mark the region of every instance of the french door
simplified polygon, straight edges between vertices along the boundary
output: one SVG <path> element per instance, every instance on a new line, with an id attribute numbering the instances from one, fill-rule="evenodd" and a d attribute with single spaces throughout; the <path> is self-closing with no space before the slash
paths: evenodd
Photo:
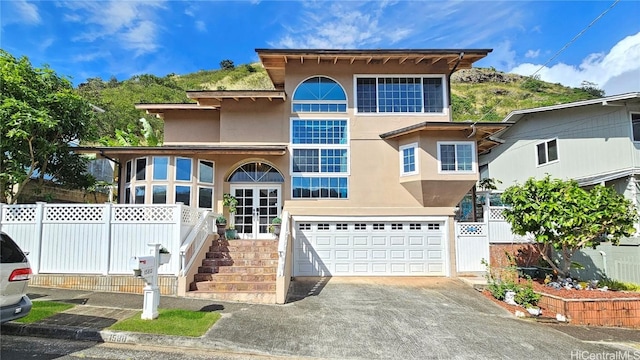
<path id="1" fill-rule="evenodd" d="M 239 184 L 237 185 L 231 185 L 231 191 L 233 195 L 238 201 L 236 208 L 236 213 L 233 220 L 238 236 L 242 239 L 270 238 L 269 226 L 274 218 L 280 215 L 281 201 L 281 184 L 261 184 L 257 185 L 251 184 L 244 185 Z"/>

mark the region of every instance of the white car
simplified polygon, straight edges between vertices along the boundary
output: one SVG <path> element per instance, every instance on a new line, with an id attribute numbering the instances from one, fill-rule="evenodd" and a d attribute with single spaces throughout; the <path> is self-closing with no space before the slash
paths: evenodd
<path id="1" fill-rule="evenodd" d="M 1 231 L 0 236 L 0 323 L 2 323 L 20 318 L 26 316 L 31 309 L 32 303 L 26 294 L 27 285 L 32 273 L 29 262 L 26 256 L 16 243 L 5 233 Z"/>

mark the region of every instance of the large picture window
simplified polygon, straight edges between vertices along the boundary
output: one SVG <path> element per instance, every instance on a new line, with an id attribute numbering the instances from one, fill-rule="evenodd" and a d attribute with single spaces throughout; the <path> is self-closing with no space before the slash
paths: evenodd
<path id="1" fill-rule="evenodd" d="M 346 94 L 340 84 L 333 80 L 327 77 L 317 76 L 308 79 L 299 84 L 294 93 L 292 103 L 292 112 L 346 112 L 347 108 Z"/>
<path id="2" fill-rule="evenodd" d="M 438 160 L 440 168 L 440 172 L 475 172 L 475 146 L 474 142 L 438 142 Z"/>
<path id="3" fill-rule="evenodd" d="M 364 76 L 356 78 L 356 108 L 358 113 L 443 113 L 445 105 L 445 90 L 443 77 L 406 76 L 402 77 L 383 77 Z"/>
<path id="4" fill-rule="evenodd" d="M 348 198 L 348 183 L 347 179 L 348 171 L 349 153 L 347 120 L 309 120 L 293 119 L 291 129 L 291 165 L 293 198 Z"/>

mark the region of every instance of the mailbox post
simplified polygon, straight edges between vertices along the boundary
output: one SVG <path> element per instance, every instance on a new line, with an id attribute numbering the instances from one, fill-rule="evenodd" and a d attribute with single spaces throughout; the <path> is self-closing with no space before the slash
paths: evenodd
<path id="1" fill-rule="evenodd" d="M 160 297 L 158 282 L 158 267 L 160 266 L 159 251 L 161 244 L 152 243 L 147 245 L 150 247 L 151 256 L 132 257 L 130 261 L 130 264 L 135 276 L 143 278 L 145 281 L 145 285 L 143 289 L 144 298 L 143 303 L 143 311 L 141 317 L 144 320 L 152 320 L 158 318 L 158 308 Z"/>

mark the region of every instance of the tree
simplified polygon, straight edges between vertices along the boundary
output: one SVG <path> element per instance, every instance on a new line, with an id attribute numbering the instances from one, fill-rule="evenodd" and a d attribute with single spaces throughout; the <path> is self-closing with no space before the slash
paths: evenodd
<path id="1" fill-rule="evenodd" d="M 597 84 L 586 80 L 581 82 L 581 89 L 584 91 L 597 98 L 604 97 L 605 95 L 605 91 L 599 88 Z"/>
<path id="2" fill-rule="evenodd" d="M 220 68 L 224 70 L 233 70 L 235 67 L 234 62 L 231 60 L 227 59 L 220 61 Z"/>
<path id="3" fill-rule="evenodd" d="M 42 68 L 34 68 L 26 57 L 17 59 L 4 50 L 0 50 L 0 202 L 16 203 L 26 184 L 34 178 L 38 178 L 40 185 L 47 175 L 66 187 L 79 188 L 90 186 L 93 180 L 91 176 L 85 172 L 87 159 L 71 152 L 71 143 L 93 139 L 95 131 L 93 110 L 89 102 L 76 93 L 69 80 L 58 75 L 46 65 Z"/>
<path id="4" fill-rule="evenodd" d="M 510 207 L 504 210 L 505 219 L 511 224 L 513 232 L 519 235 L 533 234 L 536 242 L 542 244 L 541 255 L 560 276 L 568 277 L 573 255 L 582 248 L 587 247 L 595 248 L 601 241 L 609 241 L 617 245 L 621 237 L 630 236 L 635 233 L 634 225 L 637 219 L 637 212 L 632 203 L 609 187 L 598 185 L 588 191 L 579 187 L 577 182 L 552 179 L 547 175 L 543 180 L 531 178 L 523 185 L 515 185 L 507 188 L 502 196 L 502 201 Z M 559 251 L 562 261 L 558 266 L 551 260 L 549 251 L 551 247 Z"/>

